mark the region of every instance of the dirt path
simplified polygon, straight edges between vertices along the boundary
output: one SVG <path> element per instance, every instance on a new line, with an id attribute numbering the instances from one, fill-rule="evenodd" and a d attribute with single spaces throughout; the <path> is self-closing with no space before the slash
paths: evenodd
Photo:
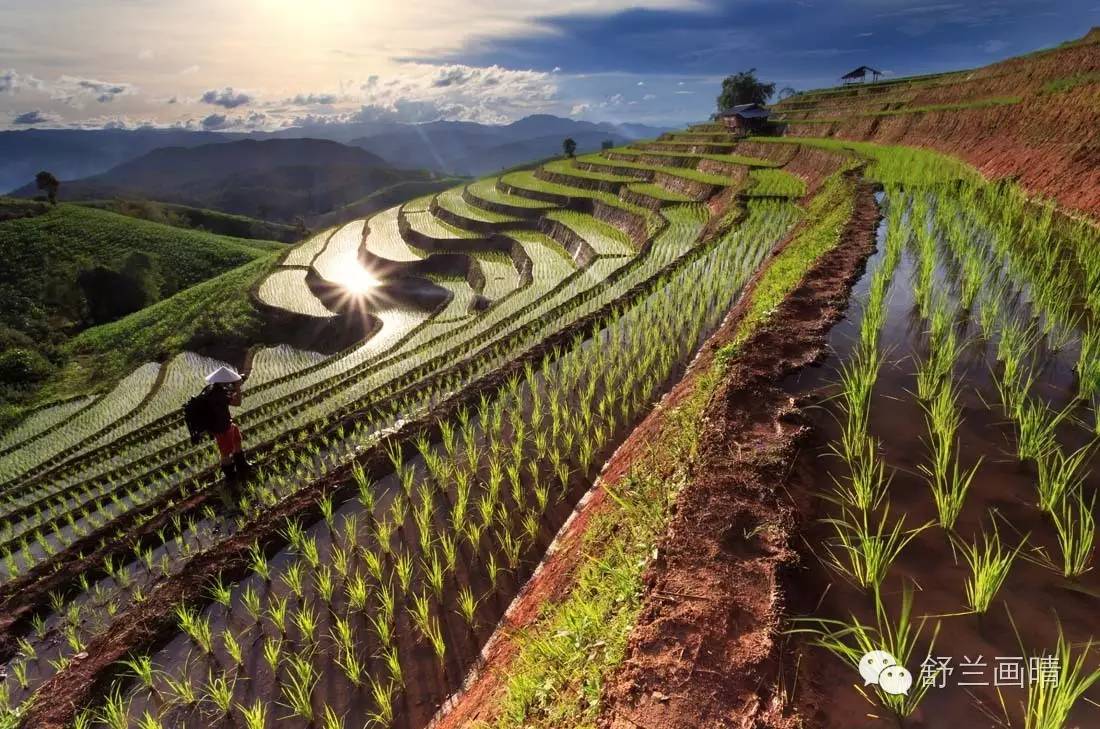
<path id="1" fill-rule="evenodd" d="M 852 286 L 873 249 L 879 212 L 870 186 L 861 185 L 857 194 L 856 210 L 837 248 L 822 257 L 764 327 L 745 343 L 708 408 L 700 456 L 693 480 L 681 491 L 674 518 L 645 579 L 645 605 L 630 640 L 625 661 L 608 680 L 600 725 L 606 729 L 697 729 L 701 727 L 798 727 L 798 718 L 787 713 L 783 684 L 782 658 L 776 638 L 783 615 L 782 572 L 797 560 L 789 544 L 794 521 L 783 491 L 804 426 L 792 400 L 775 386 L 780 378 L 821 358 L 829 329 L 841 316 Z"/>

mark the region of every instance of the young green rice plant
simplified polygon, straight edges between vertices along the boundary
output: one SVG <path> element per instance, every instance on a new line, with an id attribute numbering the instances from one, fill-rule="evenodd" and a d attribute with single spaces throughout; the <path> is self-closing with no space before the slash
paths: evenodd
<path id="1" fill-rule="evenodd" d="M 279 632 L 281 636 L 286 637 L 287 631 L 288 597 L 271 596 L 269 600 L 268 611 L 268 617 Z"/>
<path id="2" fill-rule="evenodd" d="M 1100 326 L 1090 325 L 1086 331 L 1081 335 L 1081 343 L 1079 355 L 1076 367 L 1078 379 L 1078 391 L 1077 395 L 1080 400 L 1090 400 L 1100 394 Z"/>
<path id="3" fill-rule="evenodd" d="M 865 435 L 853 441 L 861 445 L 848 444 L 848 453 L 843 454 L 840 449 L 830 446 L 834 452 L 846 458 L 849 469 L 849 477 L 841 479 L 834 477 L 834 491 L 840 501 L 863 513 L 877 509 L 887 492 L 893 474 L 887 474 L 885 461 L 879 456 L 877 442 L 872 437 Z"/>
<path id="4" fill-rule="evenodd" d="M 1082 488 L 1087 477 L 1086 467 L 1093 453 L 1093 444 L 1088 444 L 1067 456 L 1059 446 L 1055 444 L 1041 453 L 1036 460 L 1038 476 L 1037 482 L 1038 506 L 1043 512 L 1052 513 L 1059 507 L 1066 495 Z"/>
<path id="5" fill-rule="evenodd" d="M 187 634 L 204 653 L 208 655 L 213 653 L 213 639 L 209 619 L 192 610 L 185 605 L 178 605 L 176 612 L 179 626 L 182 631 Z"/>
<path id="6" fill-rule="evenodd" d="M 153 715 L 147 710 L 143 712 L 142 718 L 138 721 L 138 729 L 164 729 L 164 725 L 161 720 Z"/>
<path id="7" fill-rule="evenodd" d="M 996 525 L 991 534 L 983 530 L 981 542 L 968 543 L 958 540 L 957 545 L 962 552 L 970 569 L 965 585 L 967 605 L 973 613 L 985 613 L 992 603 L 1008 575 L 1013 563 L 1025 544 L 1025 539 L 1013 550 L 1003 546 Z"/>
<path id="8" fill-rule="evenodd" d="M 98 720 L 109 729 L 128 729 L 129 723 L 128 717 L 130 704 L 130 700 L 123 698 L 120 686 L 116 684 L 108 695 L 102 707 L 97 714 Z"/>
<path id="9" fill-rule="evenodd" d="M 857 513 L 845 507 L 840 518 L 830 518 L 823 520 L 834 528 L 835 538 L 825 545 L 824 563 L 844 577 L 863 589 L 878 588 L 890 567 L 905 546 L 929 526 L 929 522 L 908 531 L 904 529 L 905 515 L 890 525 L 889 508 L 887 503 L 877 523 L 872 524 L 868 513 Z"/>
<path id="10" fill-rule="evenodd" d="M 463 586 L 459 591 L 457 596 L 458 610 L 456 611 L 463 619 L 471 629 L 475 626 L 476 614 L 479 601 L 478 600 L 468 586 Z"/>
<path id="11" fill-rule="evenodd" d="M 249 552 L 250 556 L 250 568 L 264 580 L 265 584 L 270 585 L 271 575 L 270 565 L 263 550 L 260 547 L 258 543 L 254 543 L 250 548 Z"/>
<path id="12" fill-rule="evenodd" d="M 442 603 L 445 584 L 446 572 L 437 552 L 433 548 L 430 552 L 427 560 L 421 560 L 421 569 L 427 584 L 437 602 Z"/>
<path id="13" fill-rule="evenodd" d="M 312 663 L 312 657 L 311 653 L 301 654 L 295 653 L 289 655 L 286 662 L 287 672 L 287 678 L 281 684 L 281 692 L 287 708 L 291 710 L 291 715 L 285 718 L 299 717 L 311 723 L 315 715 L 312 704 L 312 694 L 320 678 Z"/>
<path id="14" fill-rule="evenodd" d="M 370 692 L 374 706 L 374 710 L 368 714 L 368 719 L 371 724 L 381 727 L 388 727 L 392 725 L 394 717 L 393 700 L 393 685 L 387 682 L 378 681 L 373 676 L 369 678 Z"/>
<path id="15" fill-rule="evenodd" d="M 155 693 L 154 682 L 155 671 L 153 667 L 152 660 L 149 656 L 137 656 L 121 661 L 121 665 L 127 668 L 140 685 L 149 690 Z"/>
<path id="16" fill-rule="evenodd" d="M 326 705 L 322 715 L 322 729 L 345 729 L 344 719 L 335 712 L 330 706 Z"/>
<path id="17" fill-rule="evenodd" d="M 884 650 L 896 659 L 898 666 L 908 666 L 925 627 L 924 618 L 915 628 L 912 619 L 913 589 L 907 584 L 902 593 L 901 605 L 897 618 L 891 618 L 878 590 L 874 592 L 876 626 L 865 625 L 854 616 L 848 621 L 818 618 L 796 619 L 796 626 L 790 633 L 810 635 L 812 644 L 823 648 L 857 670 L 863 657 L 869 652 Z M 943 668 L 932 669 L 913 685 L 907 694 L 898 695 L 888 694 L 876 685 L 875 696 L 879 704 L 893 713 L 900 723 L 916 710 L 934 681 L 926 681 L 924 677 L 935 678 Z M 938 622 L 932 632 L 926 655 L 930 658 L 939 630 Z M 875 702 L 862 686 L 855 687 L 870 702 Z"/>
<path id="18" fill-rule="evenodd" d="M 411 556 L 407 553 L 403 552 L 394 558 L 394 573 L 396 574 L 402 593 L 408 593 L 410 589 L 414 572 L 414 565 Z"/>
<path id="19" fill-rule="evenodd" d="M 224 584 L 219 575 L 214 584 L 209 589 L 209 594 L 214 601 L 227 609 L 230 607 L 232 600 L 232 587 Z"/>
<path id="20" fill-rule="evenodd" d="M 1032 662 L 1040 666 L 1039 680 L 1033 680 L 1029 683 L 1025 716 L 1025 729 L 1062 729 L 1069 725 L 1070 714 L 1074 707 L 1090 688 L 1100 680 L 1100 667 L 1088 672 L 1085 665 L 1092 651 L 1093 641 L 1089 640 L 1078 653 L 1066 638 L 1059 624 L 1057 646 L 1053 655 L 1034 656 Z M 1056 677 L 1042 674 L 1042 667 L 1048 662 L 1057 667 Z"/>
<path id="21" fill-rule="evenodd" d="M 1062 556 L 1061 570 L 1065 577 L 1076 579 L 1091 570 L 1096 536 L 1096 523 L 1093 515 L 1097 496 L 1094 492 L 1091 499 L 1086 499 L 1083 488 L 1078 488 L 1071 494 L 1066 496 L 1051 515 L 1055 527 Z"/>
<path id="22" fill-rule="evenodd" d="M 293 614 L 293 621 L 299 632 L 302 641 L 308 646 L 315 646 L 317 639 L 317 632 L 319 628 L 319 619 L 311 605 L 305 603 Z"/>
<path id="23" fill-rule="evenodd" d="M 335 582 L 331 568 L 326 565 L 322 565 L 314 572 L 314 585 L 318 595 L 324 600 L 325 604 L 331 608 L 332 600 L 335 590 Z"/>
<path id="24" fill-rule="evenodd" d="M 211 669 L 204 690 L 204 698 L 211 703 L 222 716 L 228 716 L 232 710 L 236 679 L 230 681 L 224 673 L 218 672 L 216 676 Z"/>
<path id="25" fill-rule="evenodd" d="M 266 729 L 267 725 L 267 711 L 266 706 L 261 700 L 257 699 L 251 706 L 237 704 L 244 724 L 244 729 Z"/>
<path id="26" fill-rule="evenodd" d="M 277 675 L 281 657 L 283 645 L 283 640 L 269 637 L 264 639 L 262 653 L 265 662 L 273 675 Z"/>
<path id="27" fill-rule="evenodd" d="M 171 696 L 170 701 L 172 704 L 186 707 L 192 706 L 198 702 L 198 696 L 191 681 L 190 677 L 186 672 L 178 679 L 174 678 L 170 675 L 165 675 L 164 680 L 168 690 L 167 693 Z"/>
<path id="28" fill-rule="evenodd" d="M 223 647 L 235 666 L 242 666 L 244 662 L 243 648 L 231 630 L 227 629 L 223 634 Z"/>
<path id="29" fill-rule="evenodd" d="M 400 687 L 404 687 L 404 679 L 399 657 L 398 651 L 396 646 L 388 646 L 382 653 L 383 662 L 390 680 L 390 686 Z"/>
<path id="30" fill-rule="evenodd" d="M 288 566 L 281 576 L 281 579 L 291 592 L 299 601 L 303 599 L 305 586 L 304 567 L 301 562 L 295 561 Z"/>
<path id="31" fill-rule="evenodd" d="M 1017 440 L 1017 453 L 1020 461 L 1040 459 L 1046 452 L 1056 446 L 1055 432 L 1057 427 L 1071 412 L 1072 404 L 1061 411 L 1056 411 L 1044 403 L 1030 398 L 1024 398 L 1014 415 L 1018 429 Z"/>

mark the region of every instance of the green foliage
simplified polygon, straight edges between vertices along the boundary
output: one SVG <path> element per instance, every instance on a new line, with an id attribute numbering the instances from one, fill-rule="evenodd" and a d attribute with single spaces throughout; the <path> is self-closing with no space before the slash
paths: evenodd
<path id="1" fill-rule="evenodd" d="M 273 268 L 277 255 L 270 255 L 230 271 L 114 322 L 86 330 L 66 345 L 65 350 L 69 357 L 56 382 L 50 383 L 46 391 L 56 396 L 103 389 L 143 362 L 164 359 L 183 350 L 215 346 L 246 347 L 262 339 L 262 320 L 249 299 L 249 289 Z"/>
<path id="2" fill-rule="evenodd" d="M 719 112 L 741 104 L 765 104 L 775 91 L 775 84 L 761 82 L 756 75 L 756 69 L 752 68 L 726 77 L 722 83 L 721 93 L 717 98 L 717 108 Z"/>
<path id="3" fill-rule="evenodd" d="M 290 243 L 303 238 L 308 232 L 296 226 L 268 221 L 207 209 L 154 201 L 114 199 L 98 201 L 82 201 L 75 204 L 108 211 L 161 224 L 239 238 L 252 239 L 250 245 L 278 250 L 280 246 L 275 241 Z"/>
<path id="4" fill-rule="evenodd" d="M 799 177 L 785 170 L 780 169 L 760 168 L 749 172 L 750 184 L 747 194 L 758 196 L 779 196 L 795 198 L 800 198 L 806 194 L 806 183 Z"/>
<path id="5" fill-rule="evenodd" d="M 748 338 L 755 330 L 778 306 L 820 256 L 837 245 L 854 209 L 854 181 L 836 172 L 825 183 L 810 205 L 806 225 L 796 237 L 772 262 L 758 281 L 750 306 L 739 326 L 737 335 L 732 343 L 722 350 L 728 354 Z"/>
<path id="6" fill-rule="evenodd" d="M 1100 72 L 1086 72 L 1051 80 L 1044 83 L 1040 90 L 1040 94 L 1056 94 L 1065 93 L 1081 86 L 1096 84 L 1100 83 Z"/>
<path id="7" fill-rule="evenodd" d="M 76 205 L 62 204 L 38 214 L 11 218 L 0 215 L 0 255 L 6 263 L 0 271 L 0 340 L 6 349 L 22 336 L 22 346 L 57 364 L 63 363 L 65 342 L 85 324 L 108 321 L 266 255 L 273 243 L 232 239 L 201 232 L 183 230 Z M 0 392 L 0 398 L 22 400 L 35 393 L 33 386 L 18 393 Z M 0 210 L 23 210 L 21 206 L 3 201 Z"/>

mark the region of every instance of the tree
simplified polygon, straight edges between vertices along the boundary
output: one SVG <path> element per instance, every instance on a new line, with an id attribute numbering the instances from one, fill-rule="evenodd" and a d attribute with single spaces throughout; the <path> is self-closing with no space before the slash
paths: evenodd
<path id="1" fill-rule="evenodd" d="M 792 87 L 788 86 L 781 89 L 780 90 L 777 95 L 778 99 L 781 101 L 791 97 L 799 93 L 797 90 Z"/>
<path id="2" fill-rule="evenodd" d="M 60 182 L 52 173 L 43 170 L 37 173 L 35 180 L 37 189 L 46 192 L 50 203 L 56 205 Z"/>
<path id="3" fill-rule="evenodd" d="M 564 152 L 567 157 L 572 157 L 575 155 L 577 144 L 573 138 L 567 138 L 563 140 L 562 146 Z"/>
<path id="4" fill-rule="evenodd" d="M 612 149 L 614 146 L 614 140 L 605 140 L 601 142 L 601 149 L 606 150 Z"/>
<path id="5" fill-rule="evenodd" d="M 721 93 L 716 100 L 719 112 L 741 104 L 765 104 L 775 91 L 775 83 L 762 83 L 756 76 L 756 68 L 728 76 L 723 80 Z"/>
<path id="6" fill-rule="evenodd" d="M 159 300 L 163 281 L 156 258 L 141 252 L 133 252 L 122 262 L 122 270 L 118 271 L 102 266 L 98 266 L 80 272 L 77 277 L 77 283 L 84 295 L 91 324 L 100 324 L 113 321 Z"/>

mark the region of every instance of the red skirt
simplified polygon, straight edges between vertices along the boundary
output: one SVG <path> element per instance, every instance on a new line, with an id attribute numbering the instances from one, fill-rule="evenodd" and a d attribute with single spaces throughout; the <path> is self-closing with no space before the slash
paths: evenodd
<path id="1" fill-rule="evenodd" d="M 241 450 L 242 442 L 240 430 L 235 423 L 231 423 L 229 427 L 224 431 L 215 435 L 214 438 L 221 456 L 223 460 L 229 457 L 233 454 Z"/>

